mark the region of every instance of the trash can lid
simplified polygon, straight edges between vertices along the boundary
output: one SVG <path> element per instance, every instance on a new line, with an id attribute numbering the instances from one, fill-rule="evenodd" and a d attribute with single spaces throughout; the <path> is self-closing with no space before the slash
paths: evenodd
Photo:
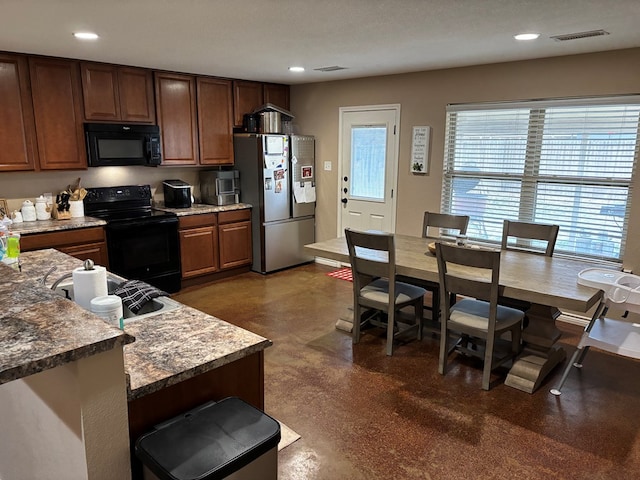
<path id="1" fill-rule="evenodd" d="M 139 459 L 161 480 L 215 480 L 222 479 L 247 465 L 277 445 L 281 436 L 279 423 L 271 417 L 236 397 L 230 397 L 216 403 L 210 402 L 157 426 L 156 429 L 141 436 L 136 442 L 135 451 Z"/>

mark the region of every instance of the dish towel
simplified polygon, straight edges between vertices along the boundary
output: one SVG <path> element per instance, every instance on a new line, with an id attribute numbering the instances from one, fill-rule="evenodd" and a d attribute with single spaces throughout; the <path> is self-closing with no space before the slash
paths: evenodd
<path id="1" fill-rule="evenodd" d="M 169 296 L 168 293 L 144 282 L 139 280 L 128 280 L 120 284 L 115 290 L 113 294 L 117 295 L 122 298 L 122 301 L 125 307 L 135 314 L 143 308 L 151 299 L 161 296 Z"/>

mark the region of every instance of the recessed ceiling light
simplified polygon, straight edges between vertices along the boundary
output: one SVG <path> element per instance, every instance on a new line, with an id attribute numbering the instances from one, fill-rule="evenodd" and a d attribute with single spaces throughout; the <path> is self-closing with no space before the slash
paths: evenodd
<path id="1" fill-rule="evenodd" d="M 97 34 L 92 32 L 76 32 L 72 34 L 78 39 L 85 40 L 95 40 L 99 38 Z"/>
<path id="2" fill-rule="evenodd" d="M 294 72 L 301 72 L 305 71 L 305 68 L 300 66 L 291 66 L 290 68 L 289 66 L 289 71 Z"/>
<path id="3" fill-rule="evenodd" d="M 524 41 L 529 40 L 533 40 L 537 39 L 540 35 L 541 34 L 533 33 L 521 33 L 523 34 L 518 34 L 513 37 L 517 40 L 522 40 Z"/>

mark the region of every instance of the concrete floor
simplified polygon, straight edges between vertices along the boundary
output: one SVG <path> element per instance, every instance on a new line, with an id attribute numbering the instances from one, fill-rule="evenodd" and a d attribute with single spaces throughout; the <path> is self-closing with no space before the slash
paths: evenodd
<path id="1" fill-rule="evenodd" d="M 640 363 L 592 350 L 587 356 L 582 371 L 572 370 L 559 399 L 548 393 L 561 373 L 564 363 L 535 394 L 524 393 L 498 383 L 491 391 L 481 391 L 481 366 L 474 361 L 452 357 L 451 368 L 445 377 L 437 373 L 438 340 L 430 336 L 398 345 L 392 357 L 386 356 L 384 331 L 377 329 L 365 331 L 360 344 L 353 346 L 350 335 L 335 329 L 335 321 L 352 299 L 352 283 L 326 276 L 333 268 L 312 264 L 267 275 L 249 273 L 174 295 L 177 300 L 273 340 L 274 345 L 265 351 L 265 411 L 301 434 L 302 438 L 279 453 L 279 476 L 280 480 L 503 479 L 640 479 Z M 561 340 L 570 355 L 582 329 L 559 323 L 564 333 Z"/>

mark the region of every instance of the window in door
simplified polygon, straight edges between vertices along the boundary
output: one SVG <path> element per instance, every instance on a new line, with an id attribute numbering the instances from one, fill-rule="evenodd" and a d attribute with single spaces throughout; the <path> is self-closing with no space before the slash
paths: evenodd
<path id="1" fill-rule="evenodd" d="M 386 126 L 357 126 L 352 128 L 351 149 L 351 196 L 364 200 L 383 202 L 385 197 L 385 184 L 386 148 L 387 130 Z"/>
<path id="2" fill-rule="evenodd" d="M 632 176 L 637 164 L 639 147 L 638 138 L 640 107 L 640 96 L 525 102 L 504 104 L 452 105 L 448 107 L 442 203 L 442 212 L 470 215 L 471 219 L 467 234 L 470 238 L 491 243 L 500 243 L 503 219 L 558 224 L 560 229 L 555 251 L 580 256 L 618 261 L 623 257 L 630 205 Z"/>

